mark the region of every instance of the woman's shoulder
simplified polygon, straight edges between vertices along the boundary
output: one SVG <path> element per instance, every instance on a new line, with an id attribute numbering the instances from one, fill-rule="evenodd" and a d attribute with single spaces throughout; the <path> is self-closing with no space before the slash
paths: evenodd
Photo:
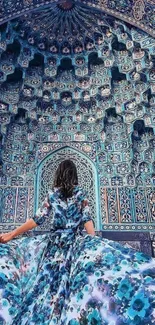
<path id="1" fill-rule="evenodd" d="M 78 198 L 78 200 L 82 201 L 85 200 L 85 199 L 87 195 L 87 194 L 86 190 L 82 187 L 78 185 L 76 185 L 73 190 L 73 194 Z"/>
<path id="2" fill-rule="evenodd" d="M 48 197 L 51 202 L 54 201 L 57 195 L 57 189 L 55 188 L 51 189 L 49 189 L 48 192 Z"/>
<path id="3" fill-rule="evenodd" d="M 73 194 L 71 195 L 79 201 L 82 201 L 86 199 L 87 195 L 87 193 L 85 189 L 79 185 L 75 185 L 73 189 Z M 54 188 L 48 190 L 48 197 L 51 202 L 57 201 L 58 199 L 62 199 L 61 198 L 60 188 L 58 188 L 54 187 Z"/>

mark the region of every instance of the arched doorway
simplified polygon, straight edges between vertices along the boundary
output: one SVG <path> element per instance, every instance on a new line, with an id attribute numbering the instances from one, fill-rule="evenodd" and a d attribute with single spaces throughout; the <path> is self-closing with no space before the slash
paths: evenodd
<path id="1" fill-rule="evenodd" d="M 64 147 L 51 153 L 45 158 L 42 161 L 38 167 L 38 171 L 36 181 L 36 192 L 35 190 L 36 198 L 36 210 L 44 199 L 49 189 L 52 188 L 54 174 L 59 163 L 65 159 L 71 159 L 75 164 L 77 166 L 78 174 L 79 185 L 83 187 L 88 193 L 89 202 L 90 208 L 90 212 L 95 222 L 96 229 L 99 230 L 100 228 L 100 208 L 99 199 L 98 184 L 98 180 L 96 168 L 93 162 L 86 156 L 82 153 L 72 148 L 68 147 Z M 41 228 L 43 230 L 49 229 L 48 221 L 46 225 L 45 223 Z"/>

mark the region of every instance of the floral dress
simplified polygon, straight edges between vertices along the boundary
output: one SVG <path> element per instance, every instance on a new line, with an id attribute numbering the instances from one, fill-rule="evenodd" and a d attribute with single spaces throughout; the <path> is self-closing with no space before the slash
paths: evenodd
<path id="1" fill-rule="evenodd" d="M 51 230 L 49 234 L 18 238 L 0 246 L 0 325 L 93 325 L 155 325 L 155 260 L 141 253 L 112 241 L 95 236 L 84 235 L 82 231 L 85 223 L 91 219 L 89 212 L 88 202 L 85 193 L 80 187 L 76 186 L 73 192 L 73 196 L 64 201 L 58 188 L 49 192 L 47 197 L 33 219 L 40 226 L 50 215 L 50 209 L 53 209 L 53 218 L 51 222 Z M 47 200 L 50 206 L 47 209 Z"/>

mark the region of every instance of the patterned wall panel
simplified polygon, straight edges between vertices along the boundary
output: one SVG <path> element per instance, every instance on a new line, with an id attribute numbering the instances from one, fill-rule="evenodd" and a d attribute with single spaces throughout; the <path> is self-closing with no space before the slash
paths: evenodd
<path id="1" fill-rule="evenodd" d="M 132 193 L 130 188 L 119 188 L 118 191 L 119 199 L 118 197 L 119 207 L 120 223 L 125 223 L 129 224 L 131 223 L 135 223 L 134 215 L 133 212 L 133 208 L 132 203 L 133 205 L 132 198 Z"/>
<path id="2" fill-rule="evenodd" d="M 3 195 L 2 208 L 3 206 L 2 215 L 2 222 L 5 224 L 9 223 L 13 223 L 15 222 L 16 206 L 16 197 L 17 193 L 16 188 L 5 188 L 5 190 L 3 190 Z"/>
<path id="3" fill-rule="evenodd" d="M 107 197 L 108 213 L 108 219 L 109 223 L 115 223 L 115 224 L 119 222 L 118 217 L 118 208 L 117 193 L 117 189 L 113 188 L 108 188 L 107 191 Z"/>
<path id="4" fill-rule="evenodd" d="M 20 188 L 19 186 L 17 194 L 17 206 L 15 222 L 18 223 L 24 223 L 27 218 L 28 201 L 28 188 Z"/>
<path id="5" fill-rule="evenodd" d="M 150 189 L 152 188 L 147 188 L 146 191 L 146 197 L 148 209 L 147 212 L 148 210 L 148 217 L 151 224 L 152 222 L 152 225 L 155 221 L 155 192 L 154 188 Z"/>

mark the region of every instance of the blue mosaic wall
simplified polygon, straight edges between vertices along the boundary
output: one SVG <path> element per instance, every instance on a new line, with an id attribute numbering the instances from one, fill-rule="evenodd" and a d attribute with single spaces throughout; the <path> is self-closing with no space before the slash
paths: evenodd
<path id="1" fill-rule="evenodd" d="M 117 8 L 116 14 L 100 11 L 97 2 L 93 8 L 90 3 L 67 0 L 39 6 L 37 10 L 30 12 L 0 25 L 0 111 L 1 135 L 0 194 L 2 198 L 0 221 L 0 230 L 7 231 L 24 222 L 27 218 L 32 216 L 35 210 L 46 193 L 48 187 L 52 186 L 53 174 L 58 163 L 67 157 L 73 159 L 78 168 L 80 184 L 85 187 L 89 194 L 91 212 L 94 218 L 97 230 L 118 231 L 154 231 L 155 221 L 155 152 L 154 148 L 155 144 L 154 130 L 155 126 L 155 70 L 154 66 L 155 48 L 155 41 L 153 37 L 151 21 L 147 33 L 131 25 L 122 11 Z M 125 22 L 116 18 L 118 11 L 124 15 Z M 6 15 L 5 20 L 9 19 L 7 6 L 3 6 Z M 39 231 L 48 229 L 49 225 L 44 225 Z M 131 11 L 136 13 L 133 6 L 127 18 L 131 18 Z M 104 4 L 108 7 L 108 1 Z"/>

